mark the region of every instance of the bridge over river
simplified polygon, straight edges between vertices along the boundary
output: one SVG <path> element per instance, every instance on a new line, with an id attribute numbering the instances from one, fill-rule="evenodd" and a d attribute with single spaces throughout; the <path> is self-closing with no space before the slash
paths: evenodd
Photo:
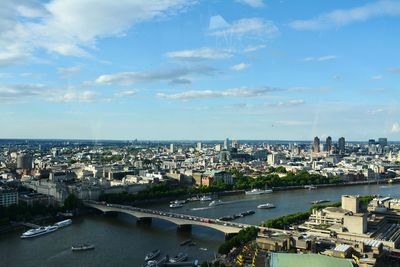
<path id="1" fill-rule="evenodd" d="M 101 202 L 85 201 L 84 204 L 89 207 L 99 210 L 105 213 L 110 212 L 117 212 L 129 214 L 135 217 L 140 221 L 147 221 L 153 218 L 165 220 L 173 223 L 177 225 L 178 229 L 182 229 L 189 228 L 193 225 L 197 225 L 214 229 L 223 232 L 226 236 L 239 233 L 238 232 L 242 229 L 253 226 L 254 225 L 245 224 L 241 223 L 220 221 L 221 220 L 207 218 L 169 212 L 147 209 L 123 205 L 113 204 L 106 204 Z"/>

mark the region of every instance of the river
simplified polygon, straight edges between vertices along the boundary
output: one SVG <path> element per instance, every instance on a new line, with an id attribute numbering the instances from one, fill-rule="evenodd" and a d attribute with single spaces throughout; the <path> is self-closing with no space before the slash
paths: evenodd
<path id="1" fill-rule="evenodd" d="M 224 239 L 224 235 L 218 231 L 194 225 L 191 232 L 178 232 L 174 224 L 164 221 L 154 219 L 150 225 L 136 224 L 136 219 L 128 215 L 121 214 L 116 217 L 107 217 L 99 215 L 89 215 L 79 218 L 75 218 L 72 225 L 47 235 L 27 240 L 21 240 L 19 237 L 22 231 L 10 233 L 0 236 L 0 252 L 1 266 L 129 266 L 134 267 L 143 265 L 143 259 L 146 253 L 156 248 L 160 249 L 163 254 L 175 255 L 182 251 L 189 253 L 190 259 L 198 259 L 202 260 L 214 257 L 219 245 Z M 343 187 L 322 188 L 315 190 L 299 190 L 275 192 L 271 194 L 254 196 L 239 195 L 222 197 L 221 200 L 226 203 L 220 206 L 208 207 L 208 203 L 194 202 L 185 204 L 183 208 L 173 210 L 173 212 L 215 218 L 242 212 L 251 209 L 257 212 L 253 215 L 235 220 L 235 221 L 251 224 L 258 224 L 267 219 L 295 212 L 309 210 L 312 200 L 328 199 L 332 202 L 339 201 L 342 194 L 353 194 L 366 195 L 377 194 L 387 196 L 400 197 L 400 184 L 394 185 L 366 185 Z M 70 249 L 73 244 L 88 242 L 95 244 L 95 250 L 77 253 L 72 253 Z M 266 210 L 256 209 L 257 205 L 268 202 L 272 203 L 278 208 Z M 170 210 L 167 203 L 147 205 L 148 208 L 163 210 Z M 198 245 L 180 247 L 179 242 L 191 238 Z"/>

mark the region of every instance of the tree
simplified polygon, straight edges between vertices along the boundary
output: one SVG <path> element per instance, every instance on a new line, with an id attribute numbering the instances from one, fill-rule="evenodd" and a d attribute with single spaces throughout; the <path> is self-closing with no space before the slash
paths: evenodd
<path id="1" fill-rule="evenodd" d="M 82 207 L 83 205 L 82 201 L 77 197 L 73 194 L 71 194 L 65 199 L 64 204 L 65 211 L 66 210 L 74 210 Z"/>

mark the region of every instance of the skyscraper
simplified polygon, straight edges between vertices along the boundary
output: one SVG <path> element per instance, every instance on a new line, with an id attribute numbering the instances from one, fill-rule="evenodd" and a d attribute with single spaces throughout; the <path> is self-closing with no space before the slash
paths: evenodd
<path id="1" fill-rule="evenodd" d="M 224 141 L 224 148 L 225 150 L 229 149 L 229 138 L 226 138 Z"/>
<path id="2" fill-rule="evenodd" d="M 198 142 L 196 148 L 197 151 L 201 151 L 202 149 L 202 143 L 200 142 Z"/>
<path id="3" fill-rule="evenodd" d="M 345 152 L 345 139 L 344 137 L 340 137 L 338 141 L 338 146 L 339 152 L 340 154 L 344 154 Z"/>
<path id="4" fill-rule="evenodd" d="M 312 152 L 317 153 L 321 152 L 320 151 L 320 139 L 316 136 L 314 139 L 312 147 Z"/>
<path id="5" fill-rule="evenodd" d="M 381 147 L 382 148 L 383 148 L 388 145 L 387 142 L 387 138 L 380 138 L 379 137 L 378 142 Z"/>
<path id="6" fill-rule="evenodd" d="M 170 153 L 174 153 L 174 144 L 170 144 Z"/>
<path id="7" fill-rule="evenodd" d="M 326 139 L 326 150 L 329 154 L 332 150 L 332 139 L 329 135 Z"/>

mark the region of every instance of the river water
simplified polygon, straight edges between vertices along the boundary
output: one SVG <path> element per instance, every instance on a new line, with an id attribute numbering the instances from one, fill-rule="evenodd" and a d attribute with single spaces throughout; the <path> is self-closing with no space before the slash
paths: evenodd
<path id="1" fill-rule="evenodd" d="M 191 259 L 197 259 L 201 260 L 213 258 L 219 245 L 224 239 L 224 235 L 218 231 L 194 225 L 191 232 L 178 232 L 174 224 L 161 220 L 154 219 L 150 225 L 136 224 L 136 219 L 128 215 L 120 214 L 116 217 L 107 217 L 100 215 L 90 215 L 73 219 L 73 224 L 48 235 L 22 241 L 19 237 L 22 231 L 10 233 L 0 236 L 0 266 L 126 266 L 134 267 L 143 265 L 144 254 L 159 247 L 163 254 L 175 255 L 179 252 L 187 252 Z M 183 208 L 173 210 L 173 212 L 215 218 L 242 212 L 251 209 L 257 212 L 253 215 L 235 220 L 235 221 L 251 224 L 258 224 L 267 219 L 295 212 L 309 210 L 312 200 L 328 199 L 334 202 L 339 201 L 342 194 L 353 194 L 366 195 L 377 194 L 387 196 L 400 197 L 400 184 L 395 185 L 365 185 L 345 187 L 322 188 L 315 190 L 300 190 L 276 192 L 266 195 L 250 196 L 242 195 L 228 196 L 220 199 L 226 203 L 220 206 L 208 207 L 208 203 L 196 202 L 185 204 Z M 95 244 L 95 250 L 83 252 L 71 252 L 70 247 L 75 244 L 89 242 Z M 272 203 L 278 208 L 266 210 L 256 209 L 257 205 L 268 202 Z M 147 205 L 148 208 L 163 210 L 170 210 L 167 203 Z M 189 238 L 198 245 L 180 247 L 179 243 Z"/>

